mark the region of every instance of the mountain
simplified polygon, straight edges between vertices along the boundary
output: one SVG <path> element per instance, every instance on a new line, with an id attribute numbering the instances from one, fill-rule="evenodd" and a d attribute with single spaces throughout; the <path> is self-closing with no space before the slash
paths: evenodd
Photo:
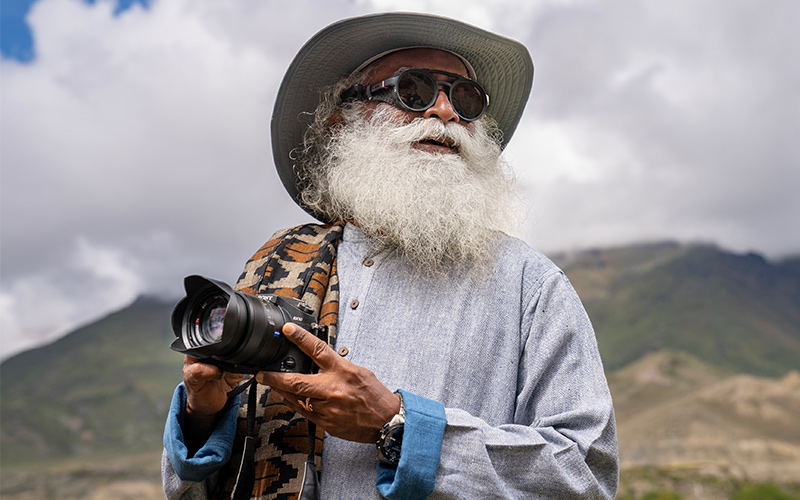
<path id="1" fill-rule="evenodd" d="M 49 345 L 21 353 L 0 364 L 0 392 L 3 396 L 0 411 L 0 459 L 3 464 L 40 458 L 87 454 L 100 451 L 153 449 L 158 447 L 173 388 L 181 379 L 182 357 L 167 348 L 174 336 L 168 322 L 173 304 L 150 298 L 140 298 L 130 306 L 88 326 L 81 328 Z"/>
<path id="2" fill-rule="evenodd" d="M 700 487 L 706 498 L 729 498 L 733 485 L 754 481 L 774 481 L 800 491 L 800 423 L 800 321 L 800 273 L 790 260 L 772 264 L 756 254 L 735 255 L 711 246 L 664 243 L 579 252 L 556 257 L 584 301 L 595 326 L 615 405 L 623 470 L 620 498 L 638 498 L 655 489 L 680 491 L 689 500 Z M 19 354 L 0 364 L 0 458 L 3 474 L 0 495 L 11 498 L 43 498 L 34 487 L 65 493 L 67 484 L 83 491 L 96 491 L 100 488 L 149 488 L 158 498 L 158 457 L 164 421 L 174 386 L 181 380 L 181 356 L 167 348 L 174 336 L 168 323 L 174 303 L 142 297 L 127 308 L 77 330 L 50 345 Z M 66 457 L 74 468 L 43 474 L 42 460 Z"/>
<path id="3" fill-rule="evenodd" d="M 661 243 L 582 252 L 555 257 L 580 295 L 596 329 L 600 351 L 608 371 L 614 371 L 635 361 L 645 354 L 665 349 L 688 352 L 709 363 L 734 371 L 773 377 L 781 376 L 790 370 L 800 370 L 800 271 L 789 261 L 785 264 L 773 264 L 756 254 L 737 255 L 706 245 L 683 245 L 672 243 Z"/>
<path id="4" fill-rule="evenodd" d="M 790 268 L 800 272 L 800 256 L 791 256 L 780 260 L 778 263 L 783 267 Z"/>
<path id="5" fill-rule="evenodd" d="M 702 469 L 704 473 L 737 480 L 794 482 L 800 477 L 800 389 L 800 372 L 791 371 L 779 379 L 740 374 L 731 375 L 686 353 L 665 350 L 648 355 L 625 368 L 609 375 L 609 383 L 615 403 L 620 455 L 624 467 L 639 464 L 670 467 L 680 463 L 683 469 L 693 468 Z"/>

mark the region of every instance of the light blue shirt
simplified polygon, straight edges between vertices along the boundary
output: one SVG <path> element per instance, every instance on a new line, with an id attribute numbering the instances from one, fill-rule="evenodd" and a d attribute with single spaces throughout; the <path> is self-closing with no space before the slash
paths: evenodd
<path id="1" fill-rule="evenodd" d="M 613 498 L 617 487 L 618 463 L 613 408 L 591 324 L 570 282 L 552 262 L 520 241 L 506 236 L 500 238 L 495 266 L 489 266 L 481 279 L 469 268 L 453 270 L 446 279 L 420 276 L 392 251 L 381 251 L 357 228 L 347 224 L 336 258 L 340 282 L 340 310 L 336 348 L 346 347 L 348 360 L 372 370 L 390 390 L 401 389 L 422 401 L 411 405 L 410 412 L 435 412 L 426 430 L 437 425 L 436 408 L 443 408 L 443 429 L 418 440 L 407 427 L 401 456 L 419 452 L 425 457 L 438 450 L 438 462 L 422 459 L 401 465 L 396 475 L 376 466 L 376 446 L 327 437 L 324 444 L 321 482 L 323 499 L 355 498 L 360 499 L 381 498 L 376 483 L 392 498 L 420 498 L 405 495 L 406 482 L 431 481 L 431 498 Z M 165 485 L 173 484 L 172 493 L 193 491 L 174 477 L 169 461 L 165 461 Z"/>

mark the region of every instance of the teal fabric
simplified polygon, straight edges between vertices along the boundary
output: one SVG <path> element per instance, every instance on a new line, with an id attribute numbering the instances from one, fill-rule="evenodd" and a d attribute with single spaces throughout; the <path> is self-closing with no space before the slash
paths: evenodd
<path id="1" fill-rule="evenodd" d="M 425 498 L 433 492 L 440 460 L 442 439 L 447 422 L 443 404 L 405 391 L 399 390 L 403 397 L 406 413 L 406 418 L 400 462 L 396 468 L 378 462 L 377 487 L 380 493 L 389 500 L 409 500 Z"/>
<path id="2" fill-rule="evenodd" d="M 164 446 L 168 457 L 176 473 L 181 480 L 195 482 L 203 481 L 215 472 L 230 459 L 235 432 L 237 415 L 239 404 L 239 397 L 232 398 L 229 402 L 220 421 L 205 445 L 190 457 L 185 443 L 182 429 L 186 402 L 185 386 L 182 382 L 175 389 L 164 433 Z"/>

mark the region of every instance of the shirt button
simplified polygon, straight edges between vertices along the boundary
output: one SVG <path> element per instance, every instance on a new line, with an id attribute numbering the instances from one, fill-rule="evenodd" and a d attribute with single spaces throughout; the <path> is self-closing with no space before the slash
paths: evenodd
<path id="1" fill-rule="evenodd" d="M 363 263 L 366 267 L 371 267 L 374 263 L 374 261 L 372 259 L 368 258 L 364 260 Z"/>
<path id="2" fill-rule="evenodd" d="M 349 349 L 346 347 L 341 347 L 338 351 L 339 355 L 343 357 L 347 356 L 348 352 L 349 354 Z"/>
<path id="3" fill-rule="evenodd" d="M 356 309 L 359 305 L 359 301 L 357 300 L 353 300 L 350 305 L 351 309 Z"/>

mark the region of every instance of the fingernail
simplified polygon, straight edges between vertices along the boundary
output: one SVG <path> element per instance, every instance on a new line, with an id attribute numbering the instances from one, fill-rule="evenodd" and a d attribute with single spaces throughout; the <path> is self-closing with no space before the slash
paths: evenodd
<path id="1" fill-rule="evenodd" d="M 296 328 L 294 324 L 288 323 L 286 324 L 285 324 L 283 328 L 283 332 L 286 334 L 290 334 L 294 333 Z"/>

